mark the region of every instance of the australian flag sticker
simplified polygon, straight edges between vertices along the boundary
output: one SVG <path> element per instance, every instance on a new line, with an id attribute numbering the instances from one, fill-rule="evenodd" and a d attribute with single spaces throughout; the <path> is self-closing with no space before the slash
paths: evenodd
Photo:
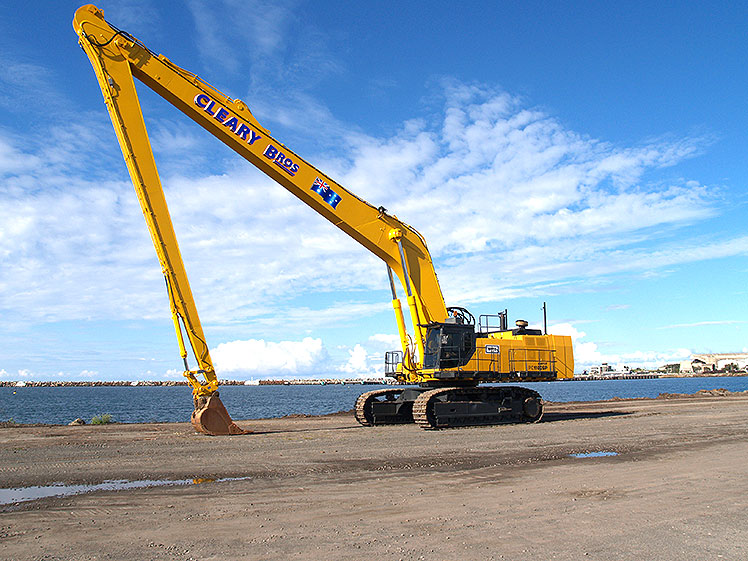
<path id="1" fill-rule="evenodd" d="M 342 200 L 340 196 L 332 190 L 328 184 L 318 177 L 317 177 L 310 189 L 320 195 L 325 202 L 335 209 L 338 203 Z"/>

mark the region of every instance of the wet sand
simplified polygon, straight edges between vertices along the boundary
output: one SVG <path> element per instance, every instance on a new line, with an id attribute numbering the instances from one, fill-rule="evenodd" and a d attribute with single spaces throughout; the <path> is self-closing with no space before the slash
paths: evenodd
<path id="1" fill-rule="evenodd" d="M 239 422 L 257 433 L 245 436 L 213 438 L 194 434 L 189 424 L 23 427 L 0 428 L 0 488 L 64 484 L 97 484 L 109 480 L 190 480 L 188 484 L 89 493 L 0 506 L 0 559 L 172 559 L 456 560 L 531 559 L 669 560 L 748 559 L 748 396 L 730 396 L 563 404 L 548 404 L 541 424 L 424 431 L 413 425 L 361 428 L 349 414 Z M 608 452 L 616 455 L 577 458 L 571 453 Z"/>

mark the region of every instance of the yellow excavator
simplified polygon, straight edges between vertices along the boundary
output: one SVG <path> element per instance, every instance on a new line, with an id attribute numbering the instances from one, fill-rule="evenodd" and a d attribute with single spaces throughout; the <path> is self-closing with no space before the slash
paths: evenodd
<path id="1" fill-rule="evenodd" d="M 101 9 L 89 4 L 77 10 L 72 24 L 94 69 L 161 265 L 186 378 L 192 386 L 195 408 L 191 419 L 197 431 L 209 434 L 241 434 L 246 432 L 235 424 L 218 396 L 218 383 L 169 214 L 135 87 L 136 78 L 386 263 L 401 350 L 385 353 L 385 373 L 401 385 L 362 394 L 355 403 L 355 417 L 363 426 L 414 422 L 426 429 L 509 422 L 537 422 L 542 417 L 542 400 L 537 391 L 496 382 L 549 381 L 573 376 L 574 364 L 570 337 L 549 334 L 528 327 L 527 321 L 517 320 L 515 328 L 508 328 L 506 312 L 475 318 L 466 308 L 446 306 L 424 237 L 381 207 L 376 207 L 359 198 L 272 137 L 241 100 L 230 98 L 192 73 L 150 50 L 133 36 L 107 22 Z M 405 290 L 412 334 L 408 332 L 394 277 Z M 197 363 L 197 369 L 189 369 L 184 333 Z"/>

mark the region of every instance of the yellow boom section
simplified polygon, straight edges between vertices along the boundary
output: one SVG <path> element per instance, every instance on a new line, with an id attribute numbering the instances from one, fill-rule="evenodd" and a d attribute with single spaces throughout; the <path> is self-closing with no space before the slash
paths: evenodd
<path id="1" fill-rule="evenodd" d="M 228 97 L 193 74 L 177 66 L 162 55 L 156 55 L 135 38 L 106 22 L 102 11 L 90 4 L 77 9 L 73 23 L 82 47 L 91 60 L 101 87 L 166 278 L 178 337 L 181 343 L 180 318 L 184 324 L 186 333 L 206 382 L 198 384 L 192 371 L 187 373 L 197 394 L 209 395 L 218 385 L 167 209 L 135 89 L 133 77 L 138 79 L 325 218 L 383 260 L 399 279 L 407 294 L 416 343 L 423 359 L 423 325 L 446 320 L 446 307 L 426 243 L 418 232 L 381 208 L 376 208 L 343 187 L 273 138 L 256 120 L 244 102 Z"/>

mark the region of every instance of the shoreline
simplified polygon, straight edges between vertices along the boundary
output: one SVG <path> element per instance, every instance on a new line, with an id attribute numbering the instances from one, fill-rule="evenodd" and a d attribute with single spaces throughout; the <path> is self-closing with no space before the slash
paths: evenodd
<path id="1" fill-rule="evenodd" d="M 625 398 L 615 397 L 603 400 L 556 402 L 543 399 L 544 405 L 552 407 L 559 407 L 577 405 L 625 404 L 627 402 L 653 402 L 665 400 L 681 400 L 709 398 L 741 397 L 748 398 L 748 390 L 734 392 L 723 388 L 700 390 L 691 394 L 679 393 L 661 393 L 655 397 L 645 397 Z M 78 424 L 62 423 L 18 423 L 14 421 L 0 421 L 0 429 L 33 427 L 40 428 L 44 427 L 55 428 L 69 426 L 88 427 L 92 426 L 96 427 L 118 425 L 128 426 L 149 425 L 182 425 L 185 421 L 176 421 L 122 422 L 114 421 L 99 425 L 93 425 L 89 423 Z M 284 416 L 253 419 L 234 419 L 241 423 L 252 423 L 279 420 L 308 419 L 342 417 L 354 417 L 354 409 L 349 409 L 323 414 L 315 414 L 293 413 Z"/>
<path id="2" fill-rule="evenodd" d="M 156 387 L 189 386 L 187 380 L 113 381 L 62 381 L 6 380 L 0 382 L 0 387 Z M 350 385 L 378 385 L 399 386 L 390 379 L 386 378 L 372 378 L 370 379 L 319 379 L 243 380 L 219 380 L 219 386 L 291 386 Z M 647 373 L 623 374 L 604 376 L 576 376 L 572 378 L 554 380 L 558 382 L 619 380 L 666 379 L 715 378 L 723 378 L 746 377 L 748 373 L 744 372 L 733 372 L 679 375 L 654 372 Z M 531 381 L 521 381 L 517 383 L 534 383 Z"/>

